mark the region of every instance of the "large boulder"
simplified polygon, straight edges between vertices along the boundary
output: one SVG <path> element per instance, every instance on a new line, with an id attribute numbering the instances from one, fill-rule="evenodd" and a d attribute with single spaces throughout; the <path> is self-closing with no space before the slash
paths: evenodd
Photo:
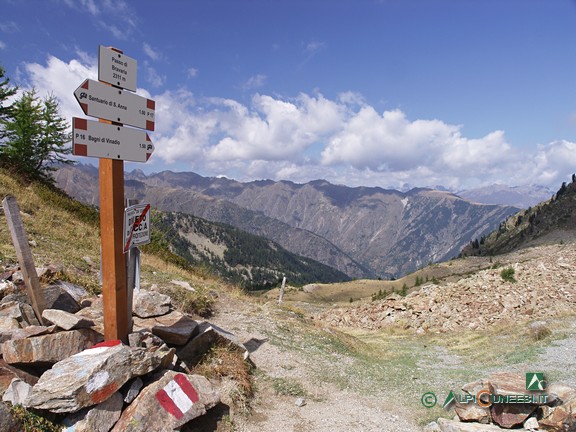
<path id="1" fill-rule="evenodd" d="M 148 318 L 167 314 L 170 310 L 171 304 L 171 300 L 169 296 L 154 291 L 138 290 L 133 293 L 133 314 L 141 318 Z"/>
<path id="2" fill-rule="evenodd" d="M 123 397 L 119 392 L 115 392 L 114 394 L 103 402 L 93 407 L 83 409 L 67 417 L 64 421 L 65 426 L 67 427 L 66 431 L 81 432 L 108 432 L 114 425 L 120 417 L 123 405 Z"/>
<path id="3" fill-rule="evenodd" d="M 41 376 L 24 405 L 31 408 L 49 410 L 56 413 L 69 413 L 78 411 L 83 408 L 98 404 L 106 400 L 122 387 L 128 380 L 151 372 L 172 359 L 175 350 L 135 348 L 124 345 L 117 341 L 109 341 L 78 353 L 59 362 Z"/>

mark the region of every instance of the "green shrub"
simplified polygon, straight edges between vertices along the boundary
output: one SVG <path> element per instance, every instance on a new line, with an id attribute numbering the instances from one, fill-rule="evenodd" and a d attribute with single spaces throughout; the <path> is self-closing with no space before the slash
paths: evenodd
<path id="1" fill-rule="evenodd" d="M 17 419 L 19 420 L 23 428 L 23 432 L 59 432 L 61 428 L 49 420 L 30 410 L 28 410 L 20 405 L 15 405 L 10 407 L 11 414 Z"/>
<path id="2" fill-rule="evenodd" d="M 508 267 L 501 270 L 500 275 L 503 280 L 509 282 L 516 282 L 515 276 L 515 272 L 514 268 L 510 267 Z"/>

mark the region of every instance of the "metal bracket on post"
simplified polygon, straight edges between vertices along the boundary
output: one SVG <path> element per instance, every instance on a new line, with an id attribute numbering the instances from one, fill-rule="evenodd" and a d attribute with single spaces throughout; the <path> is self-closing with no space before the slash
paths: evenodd
<path id="1" fill-rule="evenodd" d="M 139 291 L 140 287 L 140 250 L 136 247 L 132 247 L 127 253 L 127 307 L 128 333 L 132 332 L 133 323 L 132 319 L 133 303 L 133 298 L 134 290 Z M 139 200 L 135 199 L 126 199 L 126 207 L 129 207 L 133 205 L 139 204 Z"/>

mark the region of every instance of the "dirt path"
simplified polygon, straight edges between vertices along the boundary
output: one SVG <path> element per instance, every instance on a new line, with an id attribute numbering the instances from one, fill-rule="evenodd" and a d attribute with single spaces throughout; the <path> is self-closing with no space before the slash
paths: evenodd
<path id="1" fill-rule="evenodd" d="M 256 395 L 250 416 L 233 416 L 234 430 L 243 432 L 274 431 L 362 431 L 405 432 L 420 431 L 423 424 L 436 418 L 454 416 L 437 406 L 429 410 L 421 405 L 422 394 L 432 391 L 443 401 L 450 390 L 458 391 L 465 384 L 488 376 L 494 372 L 544 372 L 549 383 L 556 382 L 576 387 L 576 316 L 567 316 L 573 304 L 573 278 L 575 274 L 576 256 L 573 243 L 524 250 L 498 258 L 515 266 L 518 282 L 512 285 L 503 283 L 497 270 L 474 273 L 461 283 L 481 286 L 478 296 L 503 299 L 515 289 L 519 297 L 539 291 L 537 307 L 530 317 L 523 316 L 514 308 L 517 319 L 493 325 L 477 331 L 462 329 L 442 333 L 432 332 L 421 334 L 408 330 L 396 332 L 393 328 L 378 330 L 342 327 L 338 332 L 311 316 L 317 316 L 318 309 L 330 306 L 288 301 L 282 308 L 272 299 L 255 300 L 223 294 L 219 300 L 218 313 L 211 321 L 236 334 L 247 346 L 256 367 Z M 543 320 L 552 333 L 541 340 L 530 333 L 529 322 Z M 451 297 L 442 299 L 452 312 L 462 306 Z M 305 398 L 305 406 L 296 406 L 296 400 Z"/>
<path id="2" fill-rule="evenodd" d="M 257 368 L 256 377 L 257 391 L 250 416 L 234 416 L 234 430 L 241 432 L 265 432 L 288 431 L 301 432 L 316 431 L 347 432 L 352 431 L 409 432 L 422 430 L 409 412 L 393 401 L 377 396 L 362 394 L 353 388 L 355 383 L 347 383 L 346 370 L 356 361 L 331 344 L 335 341 L 327 335 L 326 339 L 313 328 L 304 328 L 298 314 L 279 308 L 272 302 L 260 305 L 235 299 L 231 301 L 221 298 L 219 312 L 211 321 L 235 333 L 247 346 L 251 352 L 251 358 Z M 299 398 L 305 399 L 305 405 L 297 407 L 296 403 Z"/>

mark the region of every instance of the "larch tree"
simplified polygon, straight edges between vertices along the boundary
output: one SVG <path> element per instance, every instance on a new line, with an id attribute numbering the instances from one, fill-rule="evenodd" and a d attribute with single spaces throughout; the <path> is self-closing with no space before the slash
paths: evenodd
<path id="1" fill-rule="evenodd" d="M 5 75 L 5 71 L 0 65 L 0 139 L 2 139 L 3 134 L 2 121 L 7 119 L 11 112 L 12 105 L 8 103 L 8 100 L 17 93 L 17 87 L 10 86 L 10 80 Z"/>
<path id="2" fill-rule="evenodd" d="M 71 153 L 71 148 L 67 145 L 71 139 L 68 123 L 58 112 L 59 106 L 55 96 L 50 95 L 42 100 L 38 98 L 36 90 L 32 89 L 24 92 L 12 105 L 5 119 L 0 119 L 3 131 L 3 137 L 0 143 L 0 165 L 8 168 L 27 178 L 53 183 L 50 173 L 56 169 L 54 165 L 58 163 L 74 163 L 65 156 Z"/>

